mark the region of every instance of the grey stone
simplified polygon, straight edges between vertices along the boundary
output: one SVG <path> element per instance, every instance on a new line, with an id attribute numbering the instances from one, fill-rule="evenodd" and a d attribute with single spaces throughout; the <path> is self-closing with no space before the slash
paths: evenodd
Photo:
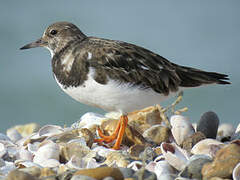
<path id="1" fill-rule="evenodd" d="M 197 127 L 197 131 L 199 131 L 203 133 L 206 137 L 207 138 L 211 138 L 215 139 L 217 135 L 217 132 L 219 123 L 219 119 L 216 113 L 211 111 L 209 111 L 203 114 L 198 122 Z"/>
<path id="2" fill-rule="evenodd" d="M 183 171 L 181 171 L 179 175 L 182 177 L 189 178 L 198 179 L 202 179 L 202 176 L 201 172 L 202 168 L 205 163 L 212 162 L 212 160 L 209 156 L 205 155 L 193 155 L 189 160 L 186 166 Z"/>

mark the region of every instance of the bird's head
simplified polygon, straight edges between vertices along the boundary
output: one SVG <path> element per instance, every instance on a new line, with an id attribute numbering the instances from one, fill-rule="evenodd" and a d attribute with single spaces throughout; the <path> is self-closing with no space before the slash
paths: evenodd
<path id="1" fill-rule="evenodd" d="M 52 56 L 63 48 L 70 42 L 74 41 L 78 39 L 84 39 L 86 36 L 82 33 L 78 27 L 71 23 L 67 22 L 59 22 L 55 23 L 46 28 L 41 38 L 20 48 L 21 50 L 26 49 L 38 47 L 44 47 L 48 49 L 51 53 Z"/>

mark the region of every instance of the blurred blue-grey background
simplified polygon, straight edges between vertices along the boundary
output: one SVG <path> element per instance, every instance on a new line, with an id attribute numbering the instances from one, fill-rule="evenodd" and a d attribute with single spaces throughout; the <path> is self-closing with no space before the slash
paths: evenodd
<path id="1" fill-rule="evenodd" d="M 0 85 L 0 116 L 1 123 L 0 132 L 4 132 L 8 128 L 14 125 L 35 122 L 42 124 L 50 124 L 69 125 L 80 118 L 83 113 L 91 111 L 103 113 L 101 110 L 83 105 L 75 101 L 61 91 L 52 76 L 50 54 L 46 49 L 40 48 L 20 52 L 20 47 L 40 37 L 47 26 L 56 21 L 69 21 L 75 24 L 88 35 L 127 41 L 147 48 L 161 55 L 178 64 L 229 74 L 232 84 L 227 86 L 211 86 L 193 89 L 185 91 L 184 100 L 178 107 L 188 106 L 189 110 L 186 114 L 192 122 L 197 121 L 204 112 L 212 110 L 218 114 L 221 122 L 228 122 L 237 125 L 239 121 L 240 63 L 240 0 L 200 0 L 196 1 L 188 0 L 149 1 L 141 0 L 127 0 L 115 1 L 109 0 L 95 1 L 91 0 L 71 1 L 59 0 L 43 1 L 22 0 L 20 1 L 2 1 L 0 7 Z"/>

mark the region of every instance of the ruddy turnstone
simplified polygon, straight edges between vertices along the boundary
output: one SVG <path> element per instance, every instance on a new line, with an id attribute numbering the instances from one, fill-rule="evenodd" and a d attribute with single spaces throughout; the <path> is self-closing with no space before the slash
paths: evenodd
<path id="1" fill-rule="evenodd" d="M 106 39 L 86 36 L 78 27 L 71 23 L 67 22 L 58 22 L 49 26 L 44 32 L 42 37 L 36 41 L 22 47 L 21 49 L 26 49 L 38 47 L 45 47 L 50 51 L 52 59 L 52 68 L 55 79 L 62 90 L 76 100 L 82 103 L 101 108 L 107 111 L 120 111 L 122 115 L 115 131 L 111 136 L 105 136 L 100 129 L 98 130 L 100 138 L 96 142 L 111 142 L 116 140 L 113 149 L 119 149 L 126 126 L 128 122 L 127 113 L 139 109 L 152 105 L 157 104 L 184 88 L 192 87 L 196 87 L 207 84 L 229 84 L 227 75 L 214 72 L 208 72 L 193 68 L 178 65 L 151 51 L 139 46 L 120 41 Z"/>

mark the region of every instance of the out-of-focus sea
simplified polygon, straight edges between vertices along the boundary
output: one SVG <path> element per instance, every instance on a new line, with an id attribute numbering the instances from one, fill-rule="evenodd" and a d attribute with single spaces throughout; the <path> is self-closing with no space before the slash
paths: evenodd
<path id="1" fill-rule="evenodd" d="M 69 21 L 75 24 L 88 35 L 126 41 L 145 47 L 161 55 L 178 64 L 229 74 L 232 84 L 227 86 L 211 86 L 186 90 L 182 101 L 178 107 L 188 106 L 189 110 L 185 115 L 189 117 L 192 122 L 198 121 L 202 113 L 213 109 L 218 115 L 221 122 L 227 122 L 237 125 L 240 119 L 238 114 L 240 110 L 239 102 L 240 82 L 240 21 L 239 0 L 215 0 L 209 1 L 205 0 L 197 1 L 184 0 L 178 1 L 171 0 L 167 1 L 160 0 L 158 1 L 130 0 L 114 1 L 110 0 L 94 1 L 85 0 L 79 1 L 66 1 L 62 0 L 40 1 L 23 0 L 19 1 L 2 1 L 0 8 L 0 120 L 0 132 L 4 132 L 8 128 L 15 125 L 33 122 L 44 124 L 70 125 L 88 111 L 105 113 L 101 110 L 78 103 L 62 92 L 53 78 L 51 68 L 50 53 L 46 50 L 41 48 L 24 51 L 19 51 L 20 47 L 40 37 L 47 26 L 55 21 Z M 166 105 L 174 99 L 161 104 Z"/>

